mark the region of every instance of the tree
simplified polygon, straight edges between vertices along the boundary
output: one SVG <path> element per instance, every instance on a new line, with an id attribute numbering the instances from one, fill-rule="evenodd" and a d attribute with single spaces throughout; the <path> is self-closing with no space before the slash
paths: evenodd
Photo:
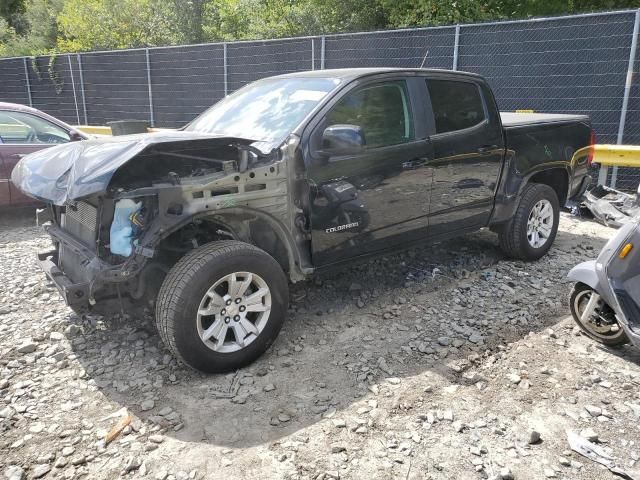
<path id="1" fill-rule="evenodd" d="M 362 30 L 384 27 L 384 19 L 378 1 L 365 0 L 209 0 L 205 6 L 203 18 L 204 26 L 204 39 L 209 40 L 227 40 L 273 38 Z"/>
<path id="2" fill-rule="evenodd" d="M 9 50 L 10 46 L 15 40 L 16 34 L 14 29 L 9 25 L 5 18 L 0 18 L 0 56 L 8 56 L 13 54 L 12 50 Z"/>
<path id="3" fill-rule="evenodd" d="M 173 10 L 175 19 L 177 23 L 177 30 L 179 33 L 180 43 L 201 43 L 205 41 L 204 27 L 205 17 L 205 11 L 207 4 L 207 0 L 173 0 Z"/>
<path id="4" fill-rule="evenodd" d="M 255 9 L 257 1 L 253 0 L 214 0 L 206 2 L 204 14 L 205 22 L 203 26 L 203 35 L 208 41 L 245 39 L 249 37 L 250 33 L 250 26 L 255 17 Z"/>
<path id="5" fill-rule="evenodd" d="M 640 5 L 638 0 L 492 0 L 496 10 L 500 12 L 503 17 L 514 18 L 522 18 L 534 16 L 543 16 L 569 14 L 582 12 L 601 11 L 631 8 L 638 8 Z"/>
<path id="6" fill-rule="evenodd" d="M 25 7 L 24 0 L 3 0 L 0 3 L 0 19 L 4 20 L 4 25 L 13 29 L 18 34 L 24 33 L 26 26 L 24 18 Z"/>
<path id="7" fill-rule="evenodd" d="M 612 9 L 637 8 L 639 0 L 0 0 L 0 55 L 33 55 L 50 53 L 54 51 L 76 51 L 196 43 L 211 41 L 286 37 L 391 28 L 445 24 L 468 23 L 491 19 L 521 18 Z"/>
<path id="8" fill-rule="evenodd" d="M 58 34 L 57 21 L 57 15 L 62 9 L 64 0 L 27 0 L 20 21 L 23 22 L 22 34 L 19 34 L 20 29 L 14 29 L 14 35 L 5 35 L 6 41 L 3 48 L 6 55 L 35 55 L 48 53 L 55 45 Z M 0 38 L 0 44 L 4 43 Z"/>
<path id="9" fill-rule="evenodd" d="M 175 18 L 167 3 L 162 0 L 65 0 L 63 8 L 57 18 L 60 31 L 57 41 L 57 48 L 62 51 L 75 51 L 153 46 L 175 43 L 180 38 L 177 32 Z"/>
<path id="10" fill-rule="evenodd" d="M 385 21 L 380 4 L 376 1 L 366 0 L 261 0 L 256 6 L 257 13 L 250 27 L 251 35 L 258 38 L 287 37 L 301 35 L 310 35 L 350 31 L 366 30 L 385 26 Z"/>
<path id="11" fill-rule="evenodd" d="M 465 0 L 458 0 L 454 1 L 448 0 L 380 0 L 388 21 L 388 27 L 403 27 L 447 24 L 466 23 L 493 18 L 498 15 L 499 9 L 487 1 Z"/>
<path id="12" fill-rule="evenodd" d="M 57 17 L 63 7 L 65 0 L 28 0 L 25 16 L 28 26 L 27 43 L 39 50 L 47 50 L 55 46 L 56 40 L 59 32 L 58 27 Z"/>

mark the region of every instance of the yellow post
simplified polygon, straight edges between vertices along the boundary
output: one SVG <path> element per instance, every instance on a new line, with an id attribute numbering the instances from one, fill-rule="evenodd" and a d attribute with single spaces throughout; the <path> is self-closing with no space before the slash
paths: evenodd
<path id="1" fill-rule="evenodd" d="M 593 163 L 608 167 L 608 166 L 629 167 L 640 167 L 640 146 L 632 145 L 594 145 L 593 150 L 594 154 L 593 159 Z"/>

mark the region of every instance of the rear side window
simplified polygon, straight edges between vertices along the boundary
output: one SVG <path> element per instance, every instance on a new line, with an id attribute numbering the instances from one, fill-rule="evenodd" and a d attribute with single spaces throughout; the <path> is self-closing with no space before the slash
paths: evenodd
<path id="1" fill-rule="evenodd" d="M 465 129 L 479 124 L 486 118 L 479 89 L 476 84 L 468 82 L 443 80 L 426 80 L 431 100 L 436 127 L 436 134 L 445 133 Z"/>

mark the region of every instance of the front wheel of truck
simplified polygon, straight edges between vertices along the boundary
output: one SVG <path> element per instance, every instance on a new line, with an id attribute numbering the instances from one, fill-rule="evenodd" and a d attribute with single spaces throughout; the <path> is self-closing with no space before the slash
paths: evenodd
<path id="1" fill-rule="evenodd" d="M 502 249 L 509 257 L 524 260 L 537 260 L 546 254 L 551 247 L 555 239 L 559 223 L 559 201 L 556 193 L 549 185 L 531 183 L 525 186 L 521 196 L 519 204 L 513 217 L 501 230 L 499 234 L 500 245 Z"/>
<path id="2" fill-rule="evenodd" d="M 186 255 L 172 268 L 162 284 L 156 306 L 156 323 L 163 341 L 176 357 L 190 367 L 208 373 L 217 373 L 231 371 L 245 366 L 254 361 L 267 350 L 276 338 L 284 322 L 288 306 L 288 281 L 279 264 L 272 257 L 262 250 L 249 244 L 237 241 L 218 241 L 204 245 Z"/>

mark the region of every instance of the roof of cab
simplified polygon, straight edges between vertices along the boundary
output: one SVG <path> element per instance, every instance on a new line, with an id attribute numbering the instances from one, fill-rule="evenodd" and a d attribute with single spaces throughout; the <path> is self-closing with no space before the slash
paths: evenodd
<path id="1" fill-rule="evenodd" d="M 355 68 L 333 69 L 314 70 L 288 73 L 276 76 L 270 78 L 297 78 L 304 77 L 327 78 L 337 78 L 345 80 L 352 80 L 358 78 L 377 74 L 396 73 L 408 73 L 412 74 L 419 73 L 444 73 L 477 78 L 482 78 L 481 76 L 473 73 L 467 72 L 439 69 L 403 68 L 397 68 L 380 67 L 376 68 Z"/>

